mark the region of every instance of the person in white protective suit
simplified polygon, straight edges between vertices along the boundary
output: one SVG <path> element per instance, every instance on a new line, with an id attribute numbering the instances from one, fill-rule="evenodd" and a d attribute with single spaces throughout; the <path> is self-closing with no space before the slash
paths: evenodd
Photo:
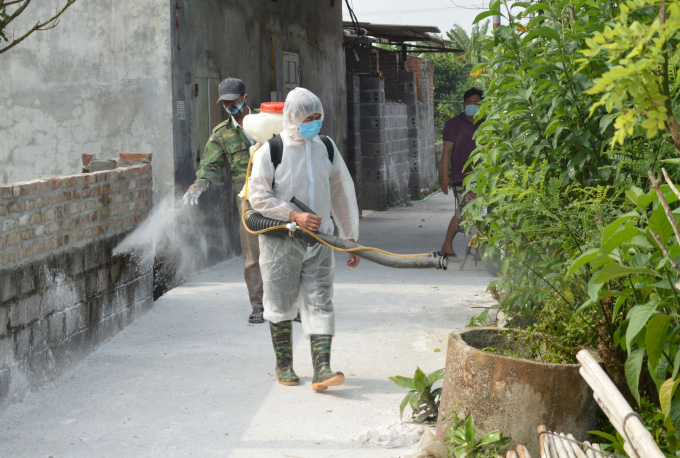
<path id="1" fill-rule="evenodd" d="M 353 182 L 348 170 L 334 142 L 332 157 L 318 135 L 323 119 L 323 109 L 318 97 L 306 89 L 296 88 L 288 94 L 285 102 L 282 138 L 283 148 L 280 165 L 275 166 L 271 159 L 269 144 L 264 144 L 254 155 L 248 190 L 248 198 L 254 210 L 269 218 L 293 222 L 312 231 L 332 234 L 334 229 L 332 216 L 339 230 L 339 237 L 354 241 L 358 238 L 359 216 Z M 260 263 L 264 288 L 264 318 L 269 321 L 276 358 L 276 380 L 283 385 L 298 385 L 300 380 L 293 370 L 292 339 L 292 319 L 296 317 L 299 308 L 304 333 L 310 340 L 314 370 L 312 388 L 317 392 L 345 382 L 342 372 L 332 372 L 330 368 L 331 341 L 335 331 L 333 302 L 334 255 L 331 248 L 321 244 L 310 247 L 300 240 L 264 233 L 260 238 Z M 315 214 L 301 211 L 290 202 L 293 197 L 307 205 Z M 347 265 L 352 268 L 358 266 L 359 258 L 351 253 Z"/>

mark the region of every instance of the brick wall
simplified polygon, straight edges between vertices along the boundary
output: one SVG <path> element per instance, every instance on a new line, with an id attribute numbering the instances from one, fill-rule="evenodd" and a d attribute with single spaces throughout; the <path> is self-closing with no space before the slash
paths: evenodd
<path id="1" fill-rule="evenodd" d="M 150 155 L 121 156 L 121 161 L 128 161 L 129 166 L 108 170 L 71 176 L 47 178 L 0 187 L 0 329 L 0 403 L 20 397 L 25 390 L 51 377 L 70 362 L 77 360 L 100 342 L 115 334 L 139 314 L 147 310 L 152 304 L 153 266 L 150 261 L 143 265 L 128 255 L 112 257 L 112 250 L 123 237 L 148 215 L 152 200 L 151 165 L 144 163 L 133 164 L 129 161 L 150 161 Z"/>
<path id="2" fill-rule="evenodd" d="M 434 106 L 434 84 L 433 80 L 434 74 L 434 62 L 430 60 L 412 56 L 408 56 L 407 61 L 407 70 L 415 73 L 416 79 L 416 85 L 418 89 L 418 100 L 423 103 L 425 103 Z"/>

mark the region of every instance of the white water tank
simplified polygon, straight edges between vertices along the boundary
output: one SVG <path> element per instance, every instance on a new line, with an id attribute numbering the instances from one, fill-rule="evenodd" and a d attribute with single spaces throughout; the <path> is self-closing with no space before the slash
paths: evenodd
<path id="1" fill-rule="evenodd" d="M 259 144 L 263 144 L 283 130 L 283 112 L 284 102 L 265 102 L 261 104 L 260 113 L 247 115 L 243 120 L 243 129 L 249 135 Z"/>

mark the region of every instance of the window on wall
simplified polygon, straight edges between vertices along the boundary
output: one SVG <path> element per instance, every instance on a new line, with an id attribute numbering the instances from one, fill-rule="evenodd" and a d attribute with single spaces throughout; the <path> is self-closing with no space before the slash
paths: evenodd
<path id="1" fill-rule="evenodd" d="M 300 77 L 299 56 L 298 54 L 283 52 L 284 94 L 284 99 L 291 90 L 300 86 Z"/>

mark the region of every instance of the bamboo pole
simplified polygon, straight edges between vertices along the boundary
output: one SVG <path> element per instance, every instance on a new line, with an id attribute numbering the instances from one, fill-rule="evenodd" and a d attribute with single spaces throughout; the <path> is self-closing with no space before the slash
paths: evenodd
<path id="1" fill-rule="evenodd" d="M 557 435 L 557 436 L 564 448 L 568 457 L 571 458 L 576 458 L 576 456 L 573 450 L 572 444 L 570 441 L 569 442 L 563 432 Z"/>
<path id="2" fill-rule="evenodd" d="M 570 458 L 559 436 L 553 434 L 549 434 L 548 437 L 551 442 L 551 446 L 554 445 L 554 451 L 557 453 L 553 453 L 553 457 L 558 458 Z"/>
<path id="3" fill-rule="evenodd" d="M 623 437 L 625 441 L 624 448 L 631 458 L 664 458 L 663 454 L 655 443 L 653 438 L 622 395 L 597 362 L 587 350 L 580 350 L 576 357 L 581 364 L 579 372 L 592 389 L 594 398 L 615 428 Z"/>
<path id="4" fill-rule="evenodd" d="M 547 442 L 546 435 L 547 433 L 546 428 L 543 424 L 538 427 L 539 443 L 539 458 L 549 458 L 547 447 L 548 447 Z"/>
<path id="5" fill-rule="evenodd" d="M 517 447 L 517 453 L 519 458 L 531 458 L 531 456 L 528 450 L 524 445 L 520 444 Z"/>
<path id="6" fill-rule="evenodd" d="M 572 445 L 572 448 L 576 456 L 576 458 L 587 458 L 586 454 L 582 451 L 580 447 L 578 442 L 572 434 L 567 434 L 567 439 L 569 439 Z"/>
<path id="7" fill-rule="evenodd" d="M 592 450 L 593 446 L 587 441 L 585 441 L 584 444 L 585 448 L 586 446 L 586 451 L 585 451 L 587 458 L 597 458 L 593 449 Z"/>

